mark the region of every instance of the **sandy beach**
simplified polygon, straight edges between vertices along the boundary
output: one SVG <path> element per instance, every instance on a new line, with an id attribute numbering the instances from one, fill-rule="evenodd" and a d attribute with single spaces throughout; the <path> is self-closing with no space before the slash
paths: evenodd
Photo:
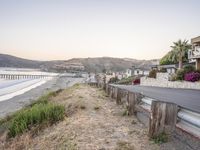
<path id="1" fill-rule="evenodd" d="M 35 100 L 42 95 L 48 92 L 49 91 L 54 91 L 59 89 L 63 89 L 71 86 L 77 83 L 85 81 L 84 80 L 84 78 L 75 78 L 62 77 L 58 78 L 55 78 L 38 87 L 35 88 L 21 95 L 16 96 L 8 100 L 0 102 L 0 118 L 2 118 L 20 109 L 29 104 L 33 101 Z"/>

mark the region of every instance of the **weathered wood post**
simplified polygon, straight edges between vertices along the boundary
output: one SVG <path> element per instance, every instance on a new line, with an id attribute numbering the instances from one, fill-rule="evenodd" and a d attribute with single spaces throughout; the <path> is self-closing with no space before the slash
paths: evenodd
<path id="1" fill-rule="evenodd" d="M 107 84 L 105 83 L 103 83 L 103 89 L 106 93 Z"/>
<path id="2" fill-rule="evenodd" d="M 121 98 L 120 103 L 125 106 L 127 107 L 128 95 L 128 91 L 126 90 L 121 90 Z"/>
<path id="3" fill-rule="evenodd" d="M 105 91 L 108 96 L 109 93 L 109 85 L 107 84 L 105 84 Z"/>
<path id="4" fill-rule="evenodd" d="M 116 87 L 112 86 L 112 90 L 111 97 L 113 100 L 115 93 L 115 88 Z"/>
<path id="5" fill-rule="evenodd" d="M 113 86 L 110 85 L 110 88 L 109 97 L 112 98 L 113 92 Z"/>
<path id="6" fill-rule="evenodd" d="M 116 102 L 118 105 L 121 104 L 122 93 L 122 89 L 119 88 L 117 94 Z"/>
<path id="7" fill-rule="evenodd" d="M 114 89 L 114 93 L 113 98 L 116 99 L 117 102 L 117 100 L 118 88 L 116 86 Z"/>
<path id="8" fill-rule="evenodd" d="M 170 134 L 174 131 L 176 123 L 177 116 L 177 112 L 178 108 L 176 104 L 163 102 L 157 101 L 152 101 L 151 110 L 151 115 L 149 123 L 149 137 L 153 138 L 154 137 L 158 136 L 162 133 Z"/>
<path id="9" fill-rule="evenodd" d="M 128 92 L 128 100 L 127 98 L 128 104 L 128 111 L 129 115 L 131 115 L 135 114 L 135 110 L 136 112 L 135 107 L 136 103 L 137 105 L 136 94 L 132 92 Z"/>

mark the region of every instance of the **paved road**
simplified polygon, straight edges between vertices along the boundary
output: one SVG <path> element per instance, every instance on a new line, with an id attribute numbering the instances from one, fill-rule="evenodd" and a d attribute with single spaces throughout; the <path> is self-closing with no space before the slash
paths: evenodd
<path id="1" fill-rule="evenodd" d="M 124 86 L 126 85 L 117 85 L 117 86 L 127 90 L 129 91 L 136 92 L 140 93 L 148 97 L 149 97 L 162 101 L 170 102 L 175 103 L 180 106 L 191 110 L 200 113 L 200 90 L 179 89 L 165 88 L 158 87 L 142 86 L 137 85 L 137 86 L 130 85 Z"/>

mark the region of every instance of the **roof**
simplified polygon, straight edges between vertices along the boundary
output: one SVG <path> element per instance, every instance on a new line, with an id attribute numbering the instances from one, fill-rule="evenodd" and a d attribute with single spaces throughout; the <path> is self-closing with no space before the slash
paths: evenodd
<path id="1" fill-rule="evenodd" d="M 158 67 L 167 68 L 177 68 L 179 66 L 176 64 L 171 64 L 169 65 L 161 65 Z"/>
<path id="2" fill-rule="evenodd" d="M 192 44 L 196 43 L 200 43 L 200 36 L 197 37 L 193 38 L 192 37 L 191 42 Z"/>

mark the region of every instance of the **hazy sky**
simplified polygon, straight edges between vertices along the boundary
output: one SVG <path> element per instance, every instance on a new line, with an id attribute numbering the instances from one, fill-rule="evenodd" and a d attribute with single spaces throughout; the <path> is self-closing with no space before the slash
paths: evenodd
<path id="1" fill-rule="evenodd" d="M 103 56 L 118 57 L 127 57 L 139 59 L 148 59 L 159 58 L 169 51 L 173 41 L 180 39 L 190 39 L 200 35 L 200 0 L 0 0 L 0 53 L 10 54 L 25 58 L 38 60 L 67 59 L 74 57 L 99 57 Z"/>

